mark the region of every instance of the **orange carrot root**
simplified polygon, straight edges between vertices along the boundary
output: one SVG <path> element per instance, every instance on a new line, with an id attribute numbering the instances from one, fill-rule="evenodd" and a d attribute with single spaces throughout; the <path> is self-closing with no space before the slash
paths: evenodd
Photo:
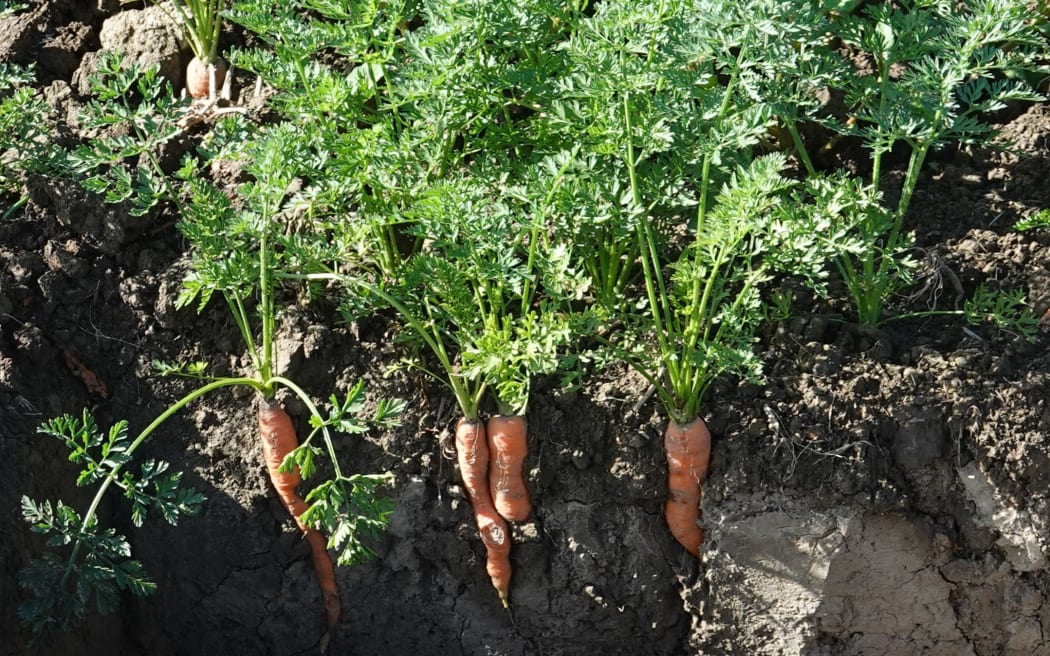
<path id="1" fill-rule="evenodd" d="M 531 513 L 531 504 L 523 473 L 524 461 L 527 455 L 527 435 L 525 418 L 521 416 L 493 416 L 487 422 L 488 441 L 490 453 L 489 480 L 494 506 L 501 516 L 508 521 L 520 522 L 526 520 Z"/>
<path id="2" fill-rule="evenodd" d="M 264 457 L 270 478 L 279 497 L 294 519 L 309 544 L 316 575 L 324 603 L 327 630 L 320 643 L 322 654 L 326 651 L 331 632 L 338 622 L 341 611 L 341 606 L 334 565 L 328 552 L 325 538 L 319 531 L 302 523 L 300 517 L 309 507 L 296 491 L 301 479 L 298 468 L 289 473 L 280 473 L 279 468 L 287 454 L 299 446 L 293 424 L 287 413 L 276 403 L 261 398 L 259 403 L 258 416 Z"/>
<path id="3" fill-rule="evenodd" d="M 509 558 L 510 538 L 506 523 L 494 508 L 489 487 L 489 452 L 484 424 L 464 418 L 459 421 L 456 430 L 456 451 L 462 479 L 473 508 L 478 529 L 487 552 L 486 569 L 503 605 L 507 608 L 511 570 Z"/>
<path id="4" fill-rule="evenodd" d="M 504 607 L 509 607 L 508 595 L 511 575 L 510 552 L 510 537 L 504 520 L 493 511 L 492 514 L 476 513 L 476 520 L 481 538 L 487 549 L 486 569 Z"/>
<path id="5" fill-rule="evenodd" d="M 492 506 L 488 483 L 488 470 L 489 452 L 484 425 L 477 421 L 473 421 L 463 418 L 458 422 L 455 437 L 457 459 L 460 469 L 460 473 L 469 498 L 476 512 L 479 506 Z"/>
<path id="6" fill-rule="evenodd" d="M 701 487 L 709 466 L 711 451 L 711 436 L 703 420 L 698 417 L 684 426 L 672 420 L 668 424 L 665 434 L 665 448 L 668 465 L 668 496 L 665 506 L 666 521 L 676 540 L 690 553 L 699 558 L 699 547 L 704 538 L 704 532 L 697 523 L 700 515 Z"/>

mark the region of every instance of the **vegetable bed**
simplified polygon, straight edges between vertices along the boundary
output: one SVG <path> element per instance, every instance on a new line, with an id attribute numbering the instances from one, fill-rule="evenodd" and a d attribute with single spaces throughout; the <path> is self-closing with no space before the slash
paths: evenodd
<path id="1" fill-rule="evenodd" d="M 177 18 L 146 3 L 0 2 L 0 63 L 5 67 L 0 158 L 0 639 L 0 654 L 552 654 L 1050 654 L 1050 266 L 1050 107 L 1044 99 L 1049 49 L 1038 11 L 1001 39 L 1004 60 L 984 60 L 988 34 L 973 45 L 973 71 L 949 56 L 933 80 L 954 79 L 952 121 L 911 98 L 929 89 L 902 72 L 922 68 L 923 30 L 909 20 L 939 3 L 243 2 L 231 3 L 219 42 L 231 98 L 177 99 L 185 65 L 200 48 L 181 40 Z M 93 571 L 83 617 L 31 647 L 40 600 L 61 585 L 24 573 L 46 551 L 69 556 L 31 529 L 58 500 L 125 538 L 135 564 Z M 303 448 L 262 455 L 258 412 L 286 409 Z M 834 45 L 854 86 L 831 93 L 840 70 L 808 68 L 828 25 L 853 25 Z M 710 454 L 667 455 L 664 438 L 695 419 L 710 432 Z M 70 461 L 85 415 L 98 424 L 99 443 L 124 444 L 94 465 Z M 748 102 L 802 69 L 811 77 L 767 105 Z M 335 593 L 318 550 L 318 527 L 334 541 Z M 725 19 L 723 40 L 707 42 L 698 6 Z M 526 449 L 511 441 L 510 417 L 524 417 Z M 132 59 L 103 54 L 117 43 Z M 94 495 L 110 471 L 114 489 Z M 790 24 L 792 39 L 765 28 Z"/>

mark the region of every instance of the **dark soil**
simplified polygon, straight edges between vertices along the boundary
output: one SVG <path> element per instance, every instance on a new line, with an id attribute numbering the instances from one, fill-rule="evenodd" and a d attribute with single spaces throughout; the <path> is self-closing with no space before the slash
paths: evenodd
<path id="1" fill-rule="evenodd" d="M 844 298 L 797 309 L 798 317 L 769 327 L 760 346 L 769 380 L 761 387 L 728 380 L 716 384 L 706 416 L 716 443 L 703 506 L 708 537 L 700 563 L 675 544 L 663 522 L 662 416 L 654 399 L 635 407 L 646 391 L 644 380 L 624 369 L 594 371 L 581 391 L 564 391 L 543 380 L 531 398 L 528 472 L 534 503 L 533 518 L 514 529 L 512 610 L 502 609 L 486 577 L 483 552 L 450 450 L 456 405 L 446 391 L 402 371 L 387 375 L 398 324 L 386 316 L 340 326 L 323 305 L 294 310 L 282 318 L 280 349 L 284 371 L 321 399 L 364 378 L 372 395 L 404 398 L 409 407 L 397 431 L 344 439 L 340 447 L 346 470 L 392 473 L 396 510 L 374 562 L 338 571 L 345 612 L 330 653 L 367 655 L 780 654 L 1050 654 L 1050 577 L 1045 559 L 1050 539 L 1050 351 L 1045 327 L 1034 342 L 950 317 L 903 320 L 873 332 L 842 321 Z M 90 196 L 76 182 L 35 177 L 24 210 L 0 226 L 0 642 L 0 654 L 315 654 L 323 620 L 307 547 L 268 483 L 259 450 L 250 395 L 220 392 L 193 405 L 157 431 L 147 455 L 170 460 L 209 499 L 202 513 L 173 527 L 154 520 L 132 528 L 114 494 L 101 519 L 125 534 L 159 588 L 150 598 L 125 598 L 118 614 L 91 618 L 82 630 L 41 651 L 29 650 L 14 611 L 22 598 L 14 574 L 43 548 L 20 518 L 20 495 L 87 504 L 60 443 L 35 432 L 43 419 L 88 408 L 101 426 L 123 419 L 140 429 L 188 388 L 187 383 L 154 375 L 151 362 L 205 360 L 215 371 L 243 370 L 236 328 L 218 303 L 199 314 L 173 308 L 185 269 L 182 242 L 169 215 L 136 220 Z M 1003 129 L 1017 153 L 975 149 L 939 153 L 920 183 L 908 222 L 933 273 L 907 307 L 957 308 L 979 283 L 1000 289 L 1023 288 L 1037 314 L 1050 308 L 1050 234 L 1015 232 L 1016 220 L 1050 204 L 1050 107 L 1043 103 L 1004 117 Z M 73 135 L 80 59 L 99 48 L 99 30 L 118 4 L 57 1 L 0 21 L 0 61 L 35 62 L 60 134 Z M 288 399 L 292 415 L 303 422 L 305 409 Z"/>

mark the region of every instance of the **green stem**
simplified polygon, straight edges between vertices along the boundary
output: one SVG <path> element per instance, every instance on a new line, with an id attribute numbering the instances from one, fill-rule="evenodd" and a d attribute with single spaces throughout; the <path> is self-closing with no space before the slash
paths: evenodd
<path id="1" fill-rule="evenodd" d="M 533 220 L 533 224 L 530 232 L 528 250 L 526 262 L 526 275 L 523 283 L 519 310 L 521 314 L 525 314 L 531 306 L 534 296 L 534 287 L 532 283 L 533 279 L 536 274 L 535 270 L 535 264 L 536 256 L 540 234 L 540 222 L 538 214 Z"/>
<path id="2" fill-rule="evenodd" d="M 881 190 L 881 166 L 883 151 L 880 149 L 874 151 L 872 157 L 872 165 L 871 184 L 873 189 L 877 192 Z"/>
<path id="3" fill-rule="evenodd" d="M 697 277 L 694 281 L 689 300 L 685 333 L 692 333 L 688 347 L 689 352 L 695 349 L 699 331 L 697 323 L 706 323 L 706 307 L 710 292 L 718 272 L 718 266 L 714 266 L 701 294 L 701 280 Z M 698 205 L 696 221 L 696 236 L 694 242 L 695 248 L 699 248 L 706 220 L 709 190 L 711 179 L 711 168 L 715 152 L 706 152 L 703 159 L 698 196 Z M 730 107 L 730 100 L 737 84 L 739 70 L 746 48 L 741 48 L 737 56 L 737 69 L 726 85 L 717 116 L 716 121 L 723 120 Z"/>
<path id="4" fill-rule="evenodd" d="M 920 145 L 913 145 L 912 153 L 909 159 L 909 163 L 905 179 L 903 183 L 893 226 L 887 243 L 891 245 L 895 243 L 899 235 L 915 189 L 917 185 L 920 172 L 930 146 L 928 140 Z"/>
<path id="5" fill-rule="evenodd" d="M 723 265 L 727 263 L 725 253 L 734 252 L 740 240 L 738 240 L 729 247 L 720 248 L 711 269 L 709 276 L 704 284 L 703 291 L 698 300 L 692 300 L 687 316 L 687 324 L 684 332 L 687 338 L 685 353 L 690 353 L 694 352 L 702 334 L 705 342 L 709 340 L 713 323 L 710 319 L 709 307 L 712 295 L 717 284 Z"/>
<path id="6" fill-rule="evenodd" d="M 668 338 L 668 334 L 675 326 L 670 311 L 670 302 L 662 276 L 660 259 L 653 232 L 647 215 L 643 215 L 639 221 L 638 231 L 641 247 L 647 251 L 641 257 L 647 294 L 659 349 L 665 360 L 665 364 L 672 379 L 676 379 L 679 363 L 673 356 L 675 350 Z M 632 135 L 632 124 L 629 97 L 625 92 L 623 106 L 627 139 L 627 165 L 630 185 L 635 208 L 641 210 L 642 202 L 635 166 L 635 154 Z"/>
<path id="7" fill-rule="evenodd" d="M 614 258 L 607 269 L 609 273 L 609 281 L 605 284 L 610 296 L 622 301 L 623 292 L 629 281 L 632 269 L 632 262 L 636 260 L 634 246 L 631 242 L 621 241 L 620 246 L 613 254 Z"/>
<path id="8" fill-rule="evenodd" d="M 707 152 L 704 156 L 700 181 L 696 227 L 697 240 L 698 242 L 706 219 L 707 201 L 710 182 L 710 174 L 711 166 L 715 153 Z M 725 117 L 730 107 L 732 97 L 739 79 L 739 73 L 747 48 L 741 47 L 737 55 L 736 68 L 727 83 L 723 93 L 722 101 L 715 119 L 716 123 L 721 122 Z M 742 42 L 746 42 L 746 37 Z"/>
<path id="9" fill-rule="evenodd" d="M 0 217 L 0 223 L 6 222 L 9 219 L 16 213 L 18 209 L 27 203 L 29 198 L 28 196 L 23 196 L 18 200 Z"/>
<path id="10" fill-rule="evenodd" d="M 620 359 L 650 383 L 665 408 L 669 409 L 674 407 L 675 403 L 674 397 L 668 390 L 667 386 L 659 380 L 662 373 L 654 374 L 651 360 L 640 361 L 632 353 L 620 351 L 617 345 L 601 335 L 592 335 L 594 339 L 612 351 L 619 352 Z"/>
<path id="11" fill-rule="evenodd" d="M 787 129 L 792 138 L 796 151 L 806 170 L 809 175 L 815 175 L 815 168 L 799 132 L 795 120 L 788 120 L 786 124 Z"/>
<path id="12" fill-rule="evenodd" d="M 247 313 L 240 296 L 234 293 L 224 291 L 223 293 L 239 331 L 244 341 L 252 361 L 253 367 L 257 372 L 261 370 L 261 365 L 254 338 L 251 333 L 250 323 L 248 319 Z"/>
<path id="13" fill-rule="evenodd" d="M 275 384 L 283 385 L 294 393 L 304 404 L 311 415 L 321 421 L 321 430 L 334 470 L 335 475 L 339 478 L 343 478 L 339 463 L 331 436 L 327 426 L 323 424 L 323 418 L 318 408 L 309 395 L 297 384 L 293 381 L 281 376 L 275 376 L 266 382 L 270 385 Z"/>
<path id="14" fill-rule="evenodd" d="M 571 164 L 575 163 L 579 147 L 578 143 L 573 149 L 571 155 L 560 168 L 550 189 L 537 209 L 534 213 L 533 224 L 530 232 L 526 265 L 527 274 L 524 281 L 520 307 L 521 314 L 525 314 L 531 306 L 534 299 L 536 285 L 533 285 L 533 280 L 536 275 L 535 267 L 540 240 L 542 233 L 541 228 L 556 194 L 563 182 L 566 173 Z"/>
<path id="15" fill-rule="evenodd" d="M 687 307 L 678 316 L 684 316 L 684 324 L 679 331 L 684 343 L 677 354 L 683 363 L 680 367 L 667 369 L 675 399 L 675 407 L 667 409 L 677 421 L 696 416 L 699 410 L 698 386 L 706 387 L 708 376 L 705 370 L 698 371 L 694 365 L 685 363 L 690 362 L 702 335 L 704 342 L 708 340 L 712 326 L 709 305 L 723 265 L 727 263 L 725 253 L 734 252 L 739 239 L 730 248 L 720 249 L 706 280 L 702 282 L 698 276 L 694 279 Z M 696 257 L 702 242 L 706 222 L 711 173 L 715 153 L 710 151 L 704 154 L 699 185 L 694 247 L 692 251 L 686 253 L 685 257 Z M 736 67 L 724 90 L 716 121 L 722 121 L 729 110 L 746 49 L 742 47 L 737 55 Z"/>
<path id="16" fill-rule="evenodd" d="M 846 254 L 836 257 L 835 262 L 842 278 L 857 308 L 858 316 L 858 321 L 863 324 L 868 324 L 872 322 L 868 321 L 866 296 L 865 292 L 866 288 L 865 281 L 860 278 L 857 272 L 850 255 Z"/>
<path id="17" fill-rule="evenodd" d="M 275 311 L 273 301 L 273 292 L 271 279 L 270 256 L 268 245 L 268 235 L 265 227 L 260 234 L 259 256 L 260 304 L 259 310 L 262 322 L 261 338 L 262 340 L 259 359 L 258 372 L 263 381 L 272 378 L 273 351 L 275 327 Z M 267 211 L 262 214 L 267 217 L 272 215 Z"/>
<path id="18" fill-rule="evenodd" d="M 440 163 L 439 164 L 436 177 L 443 180 L 451 166 L 455 143 L 459 135 L 458 131 L 452 130 L 448 130 L 448 136 L 443 144 Z"/>
<path id="19" fill-rule="evenodd" d="M 929 149 L 929 145 L 914 145 L 912 150 L 898 205 L 893 217 L 893 224 L 881 251 L 886 254 L 879 259 L 877 249 L 871 248 L 863 255 L 860 279 L 863 288 L 852 294 L 857 302 L 858 320 L 865 325 L 879 325 L 887 292 L 894 280 L 890 277 L 890 267 L 897 252 L 904 219 L 917 183 L 922 166 Z M 847 286 L 860 288 L 856 280 L 852 281 L 847 280 Z M 872 236 L 873 230 L 869 229 L 868 234 Z"/>
<path id="20" fill-rule="evenodd" d="M 163 3 L 159 2 L 155 3 L 175 22 L 181 23 L 185 35 L 195 56 L 207 63 L 213 62 L 216 56 L 221 25 L 221 18 L 219 14 L 219 7 L 222 0 L 176 0 L 173 4 L 176 15 L 172 16 Z"/>
<path id="21" fill-rule="evenodd" d="M 188 216 L 186 208 L 181 199 L 172 186 L 167 175 L 161 167 L 160 163 L 152 151 L 146 151 L 145 153 L 165 189 L 167 196 L 175 206 L 179 216 L 184 217 Z M 139 132 L 140 140 L 145 141 L 149 141 L 150 137 L 143 135 Z"/>
<path id="22" fill-rule="evenodd" d="M 447 377 L 441 381 L 449 386 L 457 400 L 464 415 L 469 419 L 477 419 L 479 405 L 486 387 L 484 382 L 475 382 L 476 388 L 472 389 L 467 380 L 456 371 L 436 325 L 431 329 L 427 327 L 427 323 L 434 324 L 432 317 L 428 317 L 429 321 L 417 316 L 394 296 L 376 286 L 356 278 L 332 272 L 305 274 L 279 274 L 281 278 L 287 279 L 335 281 L 347 287 L 356 287 L 380 298 L 394 308 L 431 350 L 438 359 Z"/>

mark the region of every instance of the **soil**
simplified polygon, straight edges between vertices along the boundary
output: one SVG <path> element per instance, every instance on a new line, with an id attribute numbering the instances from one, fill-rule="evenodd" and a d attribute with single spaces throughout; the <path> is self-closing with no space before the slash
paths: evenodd
<path id="1" fill-rule="evenodd" d="M 617 368 L 592 372 L 585 388 L 568 392 L 542 380 L 531 400 L 528 473 L 535 509 L 530 521 L 513 528 L 511 611 L 502 609 L 484 571 L 484 555 L 450 450 L 455 403 L 444 390 L 402 371 L 387 375 L 398 324 L 387 316 L 340 326 L 323 307 L 296 308 L 281 319 L 281 368 L 320 398 L 365 379 L 372 398 L 398 396 L 409 403 L 400 428 L 340 442 L 345 470 L 393 473 L 391 526 L 368 564 L 338 570 L 345 611 L 329 653 L 511 656 L 595 654 L 1050 655 L 1050 404 L 1050 332 L 1044 327 L 1033 342 L 951 317 L 900 320 L 877 332 L 842 322 L 843 298 L 799 306 L 797 317 L 769 327 L 760 345 L 768 379 L 763 386 L 720 380 L 705 415 L 714 436 L 714 455 L 702 505 L 707 536 L 699 562 L 674 543 L 663 522 L 662 415 L 638 376 Z M 316 653 L 324 619 L 306 545 L 270 487 L 258 447 L 250 395 L 221 392 L 195 404 L 158 430 L 147 456 L 168 459 L 208 500 L 202 513 L 172 527 L 154 520 L 133 528 L 113 497 L 101 511 L 103 522 L 124 533 L 159 588 L 151 597 L 122 599 L 120 613 L 96 618 L 47 649 L 30 650 L 15 611 L 23 597 L 14 576 L 43 546 L 20 517 L 20 495 L 86 505 L 61 444 L 35 432 L 41 420 L 88 408 L 103 427 L 123 418 L 141 428 L 188 388 L 186 382 L 154 375 L 150 363 L 203 360 L 216 370 L 239 371 L 247 364 L 225 309 L 213 303 L 200 314 L 173 307 L 186 268 L 183 245 L 170 217 L 130 218 L 125 208 L 104 205 L 71 181 L 31 178 L 24 210 L 0 226 L 0 636 L 0 654 L 284 655 Z M 1038 104 L 1004 113 L 1001 128 L 1016 150 L 959 149 L 937 154 L 920 183 L 907 221 L 934 272 L 909 307 L 955 307 L 979 284 L 1024 291 L 1037 314 L 1050 308 L 1050 233 L 1014 231 L 1016 220 L 1050 204 L 1050 105 Z M 75 135 L 83 63 L 90 60 L 118 3 L 53 0 L 0 21 L 0 61 L 33 62 L 60 135 Z M 288 400 L 293 417 L 304 422 L 304 408 Z M 144 50 L 158 38 L 146 30 Z"/>

